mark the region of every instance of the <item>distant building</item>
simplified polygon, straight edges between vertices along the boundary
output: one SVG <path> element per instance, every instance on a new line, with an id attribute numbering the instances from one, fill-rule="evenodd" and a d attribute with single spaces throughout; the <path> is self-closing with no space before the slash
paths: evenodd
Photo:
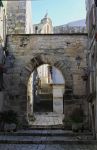
<path id="1" fill-rule="evenodd" d="M 52 34 L 53 32 L 52 20 L 48 17 L 48 14 L 46 14 L 39 24 L 34 24 L 33 27 L 33 32 L 37 34 Z"/>

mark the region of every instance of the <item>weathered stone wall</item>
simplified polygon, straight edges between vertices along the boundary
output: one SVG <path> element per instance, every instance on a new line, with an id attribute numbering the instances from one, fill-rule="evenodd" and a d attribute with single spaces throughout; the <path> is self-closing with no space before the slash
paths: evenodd
<path id="1" fill-rule="evenodd" d="M 61 71 L 64 77 L 65 81 L 65 88 L 64 101 L 70 100 L 74 101 L 73 100 L 77 95 L 77 99 L 79 97 L 77 100 L 80 105 L 81 101 L 81 105 L 85 99 L 81 98 L 86 94 L 85 91 L 86 82 L 82 80 L 81 76 L 83 72 L 83 70 L 82 69 L 78 69 L 76 61 L 76 57 L 79 56 L 81 57 L 81 67 L 86 67 L 86 61 L 87 39 L 87 35 L 85 34 L 61 34 L 55 35 L 8 35 L 7 38 L 6 47 L 6 51 L 10 51 L 8 52 L 10 53 L 6 52 L 8 54 L 6 59 L 5 66 L 8 68 L 6 74 L 4 74 L 5 94 L 4 109 L 12 109 L 16 110 L 19 114 L 24 115 L 26 116 L 27 110 L 27 83 L 30 76 L 33 70 L 37 67 L 42 64 L 46 64 L 46 63 L 56 67 Z M 72 94 L 71 95 L 70 94 L 68 98 L 68 93 Z M 10 57 L 10 59 L 7 58 Z M 66 96 L 67 93 L 67 98 Z"/>
<path id="2" fill-rule="evenodd" d="M 26 34 L 32 33 L 32 18 L 31 5 L 31 1 L 22 0 L 18 1 L 17 1 L 9 0 L 11 1 L 7 1 L 7 11 L 6 9 L 7 15 L 6 25 L 7 27 L 7 34 L 24 34 L 28 33 Z"/>
<path id="3" fill-rule="evenodd" d="M 4 91 L 3 78 L 3 72 L 4 68 L 3 70 L 4 62 L 4 58 L 5 58 L 2 44 L 2 41 L 0 41 L 0 110 L 1 112 L 3 108 L 4 96 Z"/>

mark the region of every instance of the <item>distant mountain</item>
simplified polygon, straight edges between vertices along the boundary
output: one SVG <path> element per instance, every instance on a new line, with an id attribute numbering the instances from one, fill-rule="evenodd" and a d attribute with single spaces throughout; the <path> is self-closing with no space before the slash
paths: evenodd
<path id="1" fill-rule="evenodd" d="M 71 22 L 65 25 L 72 26 L 78 26 L 85 27 L 86 25 L 86 20 L 84 19 L 80 20 L 79 20 L 72 22 Z"/>
<path id="2" fill-rule="evenodd" d="M 86 23 L 84 22 L 86 22 L 84 18 L 83 20 L 79 20 L 71 22 L 68 23 L 63 25 L 57 26 L 54 27 L 53 30 L 54 33 L 87 33 L 86 27 Z"/>

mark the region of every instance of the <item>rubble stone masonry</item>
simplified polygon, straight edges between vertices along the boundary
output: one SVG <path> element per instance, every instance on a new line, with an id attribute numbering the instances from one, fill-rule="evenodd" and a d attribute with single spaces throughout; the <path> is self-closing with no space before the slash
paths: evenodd
<path id="1" fill-rule="evenodd" d="M 73 106 L 79 105 L 83 105 L 83 107 L 85 107 L 86 116 L 87 114 L 87 110 L 86 105 L 87 103 L 84 97 L 86 94 L 86 81 L 84 81 L 81 77 L 83 73 L 83 67 L 86 67 L 86 63 L 87 41 L 87 34 L 83 34 L 79 33 L 81 34 L 50 34 L 44 35 L 46 34 L 38 35 L 40 34 L 34 35 L 35 34 L 23 35 L 24 34 L 18 35 L 8 35 L 6 39 L 6 53 L 8 53 L 8 55 L 6 58 L 5 65 L 7 69 L 6 73 L 4 73 L 5 96 L 4 103 L 4 109 L 13 109 L 18 112 L 19 116 L 26 116 L 27 112 L 27 86 L 28 80 L 31 74 L 35 68 L 42 64 L 49 64 L 58 68 L 62 73 L 64 77 L 65 81 L 64 105 L 64 113 L 68 113 L 74 108 Z M 78 68 L 76 60 L 77 55 L 81 57 L 81 62 L 79 70 Z M 68 98 L 68 94 L 69 92 L 69 96 Z M 24 119 L 24 117 L 21 118 Z"/>

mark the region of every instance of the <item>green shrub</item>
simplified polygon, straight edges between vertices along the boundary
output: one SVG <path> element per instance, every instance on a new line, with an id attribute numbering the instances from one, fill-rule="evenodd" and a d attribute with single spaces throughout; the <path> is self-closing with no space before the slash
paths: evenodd
<path id="1" fill-rule="evenodd" d="M 35 121 L 36 119 L 34 115 L 29 114 L 28 113 L 29 121 Z"/>
<path id="2" fill-rule="evenodd" d="M 84 114 L 82 108 L 75 108 L 72 112 L 70 116 L 70 120 L 75 123 L 82 123 L 83 122 L 83 118 Z"/>
<path id="3" fill-rule="evenodd" d="M 4 131 L 4 128 L 5 124 L 9 124 L 13 123 L 16 124 L 16 128 L 17 127 L 19 123 L 18 118 L 18 117 L 17 113 L 12 110 L 10 110 L 6 111 L 0 112 L 0 130 L 3 131 Z"/>
<path id="4" fill-rule="evenodd" d="M 69 115 L 68 117 L 64 117 L 62 121 L 63 121 L 63 126 L 64 124 L 65 129 L 70 130 L 72 126 L 71 121 Z"/>
<path id="5" fill-rule="evenodd" d="M 6 111 L 0 112 L 0 122 L 8 123 L 11 124 L 9 123 L 13 123 L 17 124 L 18 122 L 18 117 L 17 113 L 12 110 L 10 110 Z"/>
<path id="6" fill-rule="evenodd" d="M 66 123 L 71 122 L 70 118 L 68 117 L 64 117 L 62 121 L 64 122 L 62 123 Z"/>

